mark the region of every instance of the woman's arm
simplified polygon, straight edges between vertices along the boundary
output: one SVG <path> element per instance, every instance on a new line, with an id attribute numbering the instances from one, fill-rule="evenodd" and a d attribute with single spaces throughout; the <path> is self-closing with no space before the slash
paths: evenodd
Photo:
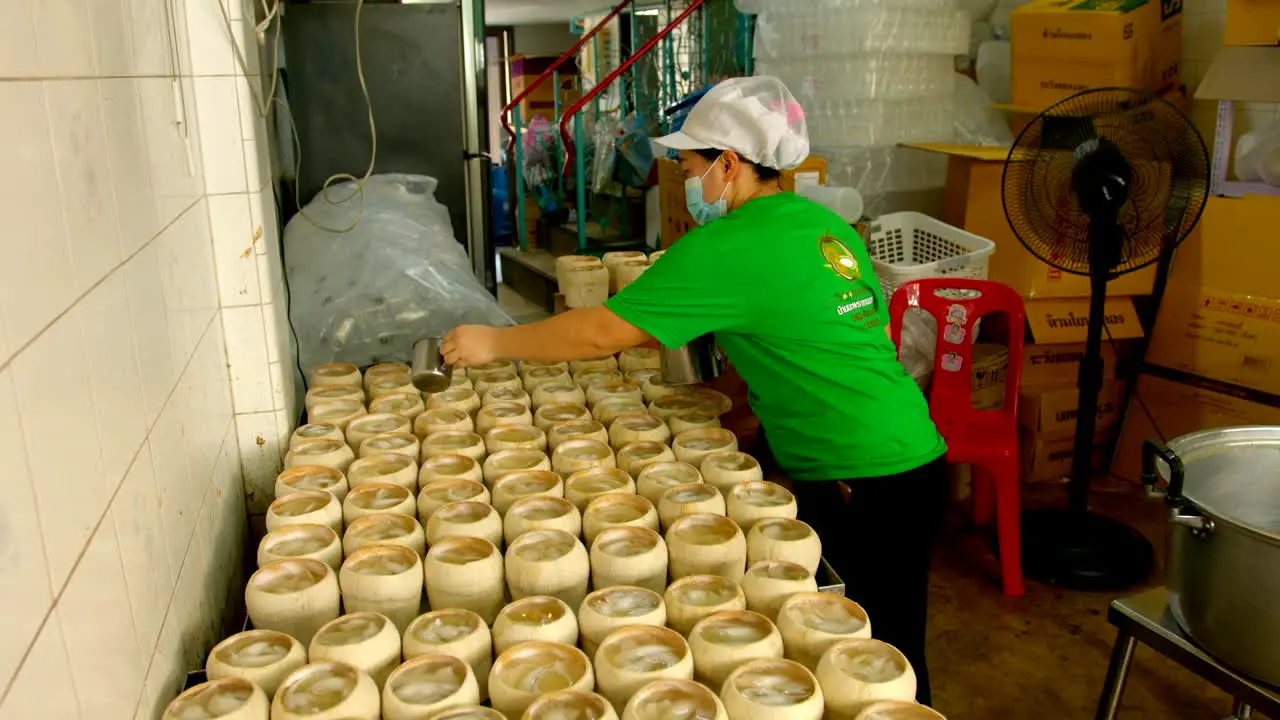
<path id="1" fill-rule="evenodd" d="M 649 341 L 651 336 L 604 307 L 568 311 L 542 322 L 503 328 L 474 325 L 460 326 L 446 336 L 442 349 L 447 363 L 463 367 L 479 365 L 501 359 L 527 361 L 559 362 L 593 358 L 613 354 Z"/>

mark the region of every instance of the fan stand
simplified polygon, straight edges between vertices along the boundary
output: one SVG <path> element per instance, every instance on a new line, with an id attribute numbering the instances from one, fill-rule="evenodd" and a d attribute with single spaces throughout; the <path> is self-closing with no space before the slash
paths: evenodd
<path id="1" fill-rule="evenodd" d="M 1106 287 L 1121 259 L 1120 250 L 1124 236 L 1113 208 L 1096 209 L 1089 229 L 1090 241 L 1091 295 L 1086 347 L 1078 378 L 1079 399 L 1068 507 L 1027 511 L 1022 520 L 1024 571 L 1028 576 L 1056 585 L 1078 590 L 1119 590 L 1139 584 L 1147 578 L 1154 564 L 1153 548 L 1144 536 L 1131 526 L 1088 510 L 1088 495 L 1092 479 L 1094 446 L 1099 396 L 1103 382 L 1102 344 L 1105 320 Z"/>

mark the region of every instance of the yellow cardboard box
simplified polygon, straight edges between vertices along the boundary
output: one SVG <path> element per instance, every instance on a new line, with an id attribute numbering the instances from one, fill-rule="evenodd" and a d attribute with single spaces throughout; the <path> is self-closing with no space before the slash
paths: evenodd
<path id="1" fill-rule="evenodd" d="M 1128 481 L 1140 482 L 1142 444 L 1148 439 L 1159 438 L 1161 432 L 1169 440 L 1200 430 L 1247 425 L 1280 425 L 1280 404 L 1276 398 L 1242 391 L 1238 388 L 1164 372 L 1155 367 L 1153 373 L 1140 376 L 1126 416 L 1111 473 Z M 1143 404 L 1155 420 L 1155 425 L 1143 410 Z"/>
<path id="2" fill-rule="evenodd" d="M 973 408 L 981 410 L 998 410 L 1003 408 L 1005 402 L 1009 364 L 1009 355 L 1007 346 L 1001 344 L 980 342 L 975 344 L 973 356 Z"/>
<path id="3" fill-rule="evenodd" d="M 1028 250 L 1018 238 L 1008 222 L 1003 203 L 1003 174 L 1009 148 L 930 143 L 914 143 L 907 146 L 948 156 L 948 174 L 941 220 L 995 242 L 998 248 L 990 258 L 988 279 L 1008 285 L 1028 299 L 1055 298 L 1084 298 L 1090 295 L 1089 277 L 1064 272 L 1045 263 Z M 1124 275 L 1108 284 L 1108 296 L 1133 296 L 1150 294 L 1157 270 L 1151 266 L 1140 271 Z"/>
<path id="4" fill-rule="evenodd" d="M 1227 0 L 1226 21 L 1224 39 L 1224 44 L 1230 46 L 1272 46 L 1280 44 L 1280 0 Z"/>
<path id="5" fill-rule="evenodd" d="M 1157 92 L 1178 81 L 1182 40 L 1182 9 L 1180 0 L 1036 0 L 1015 10 L 1011 15 L 1013 104 L 1041 108 L 1079 91 L 1099 87 L 1134 87 Z"/>
<path id="6" fill-rule="evenodd" d="M 1023 431 L 1022 440 L 1023 481 L 1027 483 L 1038 483 L 1062 480 L 1070 476 L 1072 469 L 1074 449 L 1074 437 L 1073 433 L 1040 434 Z M 1115 426 L 1098 433 L 1095 437 L 1093 459 L 1094 470 L 1104 469 L 1108 454 L 1107 449 L 1115 440 Z"/>
<path id="7" fill-rule="evenodd" d="M 1057 385 L 1075 383 L 1078 377 L 1080 364 L 1086 349 L 1084 343 L 1057 343 L 1055 344 L 1029 344 L 1024 346 L 1024 355 L 1021 382 L 1024 387 L 1030 386 Z M 1118 355 L 1114 346 L 1108 342 L 1104 342 L 1102 349 L 1104 368 L 1104 378 L 1109 379 L 1116 377 Z"/>
<path id="8" fill-rule="evenodd" d="M 1019 409 L 1020 423 L 1026 430 L 1039 434 L 1071 434 L 1075 431 L 1079 410 L 1079 389 L 1075 384 L 1052 386 L 1022 386 Z M 1097 415 L 1097 431 L 1107 430 L 1117 425 L 1123 408 L 1126 386 L 1126 382 L 1113 380 L 1105 383 L 1100 393 Z"/>
<path id="9" fill-rule="evenodd" d="M 1201 221 L 1199 237 L 1192 237 L 1178 249 L 1146 358 L 1147 363 L 1216 381 L 1230 383 L 1261 392 L 1280 395 L 1280 290 L 1274 269 L 1280 265 L 1280 246 L 1267 240 L 1275 235 L 1276 222 L 1280 217 L 1280 197 L 1249 195 L 1242 198 L 1210 197 Z"/>

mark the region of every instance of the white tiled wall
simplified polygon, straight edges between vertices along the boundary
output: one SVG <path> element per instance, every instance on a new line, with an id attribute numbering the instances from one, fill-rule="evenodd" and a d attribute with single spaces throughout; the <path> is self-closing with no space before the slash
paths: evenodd
<path id="1" fill-rule="evenodd" d="M 242 590 L 240 565 L 246 529 L 246 488 L 256 491 L 279 464 L 280 437 L 291 425 L 297 404 L 284 312 L 273 190 L 268 183 L 267 131 L 250 102 L 256 77 L 239 73 L 220 3 L 227 8 L 253 73 L 259 66 L 253 31 L 239 0 L 2 0 L 0 9 L 0 215 L 7 222 L 0 239 L 0 431 L 0 590 L 0 720 L 127 720 L 157 717 L 188 671 L 198 667 Z"/>

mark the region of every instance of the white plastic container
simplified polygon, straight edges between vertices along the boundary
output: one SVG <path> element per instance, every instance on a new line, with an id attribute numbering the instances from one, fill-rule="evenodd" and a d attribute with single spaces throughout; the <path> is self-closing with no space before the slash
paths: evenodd
<path id="1" fill-rule="evenodd" d="M 245 592 L 247 612 L 255 628 L 276 631 L 292 636 L 305 646 L 324 624 L 338 617 L 341 607 L 338 578 L 332 568 L 322 562 L 306 559 L 291 559 L 273 562 L 261 568 L 250 577 Z"/>
<path id="2" fill-rule="evenodd" d="M 343 605 L 347 612 L 374 612 L 382 614 L 394 623 L 400 633 L 420 613 L 423 591 L 423 566 L 420 556 L 409 548 L 386 545 L 374 545 L 357 551 L 346 558 L 339 574 Z"/>
<path id="3" fill-rule="evenodd" d="M 309 661 L 313 663 L 327 661 L 343 662 L 368 674 L 379 688 L 383 687 L 390 673 L 400 662 L 400 635 L 391 621 L 381 614 L 368 612 L 359 612 L 345 615 L 327 624 L 318 631 L 311 641 L 308 652 Z"/>
<path id="4" fill-rule="evenodd" d="M 995 251 L 995 243 L 919 212 L 900 212 L 880 216 L 875 221 L 866 239 L 867 248 L 885 297 L 890 298 L 902 284 L 919 279 L 942 276 L 960 279 L 987 279 L 990 257 Z"/>
<path id="5" fill-rule="evenodd" d="M 491 624 L 497 617 L 505 598 L 505 569 L 502 555 L 494 544 L 481 538 L 465 537 L 452 537 L 433 544 L 427 553 L 424 565 L 424 575 L 428 604 L 434 611 L 449 610 L 469 611 Z"/>

